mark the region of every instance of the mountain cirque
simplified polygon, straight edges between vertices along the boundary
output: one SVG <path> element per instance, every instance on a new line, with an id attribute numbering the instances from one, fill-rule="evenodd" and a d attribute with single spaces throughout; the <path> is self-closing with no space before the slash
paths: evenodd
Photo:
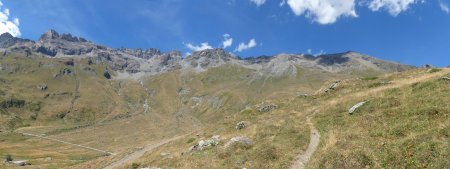
<path id="1" fill-rule="evenodd" d="M 446 75 L 449 70 L 434 69 L 430 72 L 410 66 L 385 61 L 355 52 L 349 52 L 316 56 L 301 54 L 281 54 L 274 56 L 266 56 L 242 58 L 222 49 L 209 49 L 195 52 L 185 57 L 178 51 L 163 52 L 157 49 L 134 49 L 122 48 L 116 49 L 99 45 L 82 38 L 49 30 L 36 41 L 12 37 L 9 33 L 0 35 L 0 154 L 9 154 L 16 159 L 29 159 L 32 167 L 51 168 L 82 168 L 117 167 L 128 168 L 136 165 L 140 167 L 156 166 L 166 168 L 288 168 L 300 153 L 309 149 L 313 166 L 330 165 L 327 160 L 338 163 L 344 158 L 354 158 L 347 153 L 336 155 L 315 157 L 312 153 L 317 147 L 319 154 L 328 154 L 329 147 L 323 148 L 323 144 L 334 144 L 338 147 L 347 150 L 365 146 L 345 147 L 351 141 L 334 143 L 332 139 L 339 137 L 333 132 L 340 132 L 354 143 L 364 143 L 356 137 L 349 130 L 327 131 L 336 128 L 350 126 L 352 131 L 359 128 L 342 121 L 334 122 L 342 118 L 349 120 L 365 115 L 372 117 L 373 113 L 362 113 L 369 109 L 378 113 L 379 105 L 399 107 L 398 99 L 386 98 L 386 103 L 375 97 L 396 96 L 396 91 L 378 95 L 381 90 L 412 84 L 414 90 L 402 89 L 403 92 L 420 91 L 428 94 L 441 87 L 442 92 L 424 96 L 440 95 L 445 101 L 445 86 L 449 83 L 445 80 L 413 85 L 410 77 L 419 82 Z M 221 141 L 200 151 L 189 151 L 190 147 L 219 134 Z M 309 146 L 311 127 L 320 131 L 321 139 L 332 140 Z M 363 100 L 371 100 L 352 115 L 348 115 L 348 108 Z M 381 158 L 369 156 L 375 153 L 360 149 L 364 157 L 362 162 L 375 161 Z M 365 164 L 358 166 L 361 159 L 357 158 L 348 168 L 364 168 Z M 369 120 L 373 126 L 358 125 L 366 129 L 382 123 L 375 120 Z M 405 108 L 421 105 L 410 102 Z M 242 138 L 232 144 L 225 144 L 237 138 Z M 385 162 L 395 166 L 395 160 Z M 436 115 L 435 121 L 445 120 Z M 396 157 L 401 155 L 400 150 L 394 153 Z M 373 91 L 367 99 L 366 91 Z M 327 125 L 337 125 L 328 130 Z M 434 114 L 435 110 L 430 110 L 428 114 Z M 442 105 L 449 104 L 442 100 Z M 338 153 L 346 151 L 334 150 Z M 404 99 L 411 95 L 399 98 Z"/>

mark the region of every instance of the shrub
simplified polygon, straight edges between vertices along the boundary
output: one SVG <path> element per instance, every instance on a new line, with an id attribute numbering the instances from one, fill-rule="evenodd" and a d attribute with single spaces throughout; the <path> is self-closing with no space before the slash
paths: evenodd
<path id="1" fill-rule="evenodd" d="M 11 155 L 9 154 L 8 153 L 5 157 L 5 160 L 8 162 L 13 161 L 13 159 Z"/>
<path id="2" fill-rule="evenodd" d="M 66 115 L 66 113 L 64 112 L 60 112 L 56 114 L 56 117 L 59 119 L 63 119 Z"/>
<path id="3" fill-rule="evenodd" d="M 186 143 L 190 144 L 191 143 L 195 141 L 197 139 L 195 138 L 192 138 L 188 139 Z"/>
<path id="4" fill-rule="evenodd" d="M 28 110 L 35 112 L 37 112 L 41 110 L 41 104 L 40 102 L 34 103 L 36 102 L 30 102 L 32 103 L 28 103 L 27 106 Z"/>
<path id="5" fill-rule="evenodd" d="M 433 73 L 441 71 L 441 69 L 437 68 L 433 68 L 431 69 L 430 69 L 426 72 L 430 73 Z"/>
<path id="6" fill-rule="evenodd" d="M 132 163 L 132 167 L 131 165 L 132 169 L 136 169 L 141 165 L 138 163 Z"/>
<path id="7" fill-rule="evenodd" d="M 377 77 L 365 77 L 361 78 L 361 80 L 370 81 L 371 80 L 375 80 L 379 78 Z"/>

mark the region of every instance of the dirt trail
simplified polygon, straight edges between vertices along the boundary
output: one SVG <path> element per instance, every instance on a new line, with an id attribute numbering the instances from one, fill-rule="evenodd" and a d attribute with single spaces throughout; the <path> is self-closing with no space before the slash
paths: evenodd
<path id="1" fill-rule="evenodd" d="M 310 128 L 310 142 L 305 152 L 304 153 L 297 156 L 295 161 L 291 167 L 291 169 L 303 169 L 308 161 L 309 161 L 311 157 L 318 147 L 318 146 L 320 142 L 320 134 L 318 130 L 316 129 L 314 125 L 311 121 L 311 119 L 314 114 L 310 116 L 308 116 L 306 121 Z"/>
<path id="2" fill-rule="evenodd" d="M 33 137 L 36 137 L 49 140 L 62 143 L 70 145 L 79 147 L 95 151 L 103 153 L 110 155 L 115 155 L 114 153 L 98 149 L 94 148 L 81 145 L 72 143 L 57 139 L 47 137 L 33 134 L 27 133 L 20 133 L 20 134 Z"/>
<path id="3" fill-rule="evenodd" d="M 183 136 L 178 136 L 161 141 L 157 143 L 145 146 L 143 149 L 136 151 L 128 155 L 117 161 L 112 163 L 102 169 L 113 169 L 117 167 L 121 166 L 139 158 L 145 154 L 145 153 L 150 152 L 161 146 L 173 141 L 177 140 L 186 136 L 187 135 L 181 135 Z"/>
<path id="4" fill-rule="evenodd" d="M 77 101 L 80 97 L 80 90 L 79 92 L 80 84 L 80 79 L 78 73 L 76 65 L 77 67 L 77 65 L 75 60 L 73 60 L 74 65 L 72 66 L 74 67 L 73 72 L 75 81 L 75 85 L 74 98 L 71 100 L 69 109 L 67 113 L 68 114 L 72 112 L 73 112 L 74 107 Z"/>

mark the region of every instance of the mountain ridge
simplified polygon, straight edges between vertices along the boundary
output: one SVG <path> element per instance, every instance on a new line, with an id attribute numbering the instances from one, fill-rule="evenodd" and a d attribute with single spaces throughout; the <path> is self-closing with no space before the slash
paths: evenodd
<path id="1" fill-rule="evenodd" d="M 396 72 L 411 69 L 416 67 L 382 60 L 353 51 L 315 56 L 307 54 L 280 54 L 272 56 L 265 56 L 241 58 L 221 48 L 209 49 L 194 52 L 190 55 L 183 57 L 180 51 L 175 50 L 167 52 L 162 52 L 158 49 L 153 48 L 143 49 L 139 48 L 135 49 L 127 48 L 113 48 L 96 44 L 81 37 L 74 36 L 66 33 L 61 34 L 51 29 L 45 33 L 36 41 L 14 37 L 8 33 L 5 33 L 0 36 L 0 48 L 5 52 L 24 52 L 28 55 L 34 53 L 49 57 L 87 57 L 92 58 L 94 63 L 106 63 L 115 71 L 131 74 L 137 73 L 154 75 L 177 70 L 200 72 L 204 71 L 210 68 L 221 66 L 227 64 L 233 64 L 259 71 L 264 76 L 272 76 L 295 75 L 297 65 L 306 68 L 312 68 L 334 73 L 355 70 L 361 71 L 368 70 L 373 70 L 381 72 Z"/>

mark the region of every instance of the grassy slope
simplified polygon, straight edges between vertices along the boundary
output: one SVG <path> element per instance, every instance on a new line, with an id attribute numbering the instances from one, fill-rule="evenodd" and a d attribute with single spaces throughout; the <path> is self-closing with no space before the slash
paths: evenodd
<path id="1" fill-rule="evenodd" d="M 449 122 L 449 81 L 438 80 L 441 76 L 449 75 L 449 68 L 437 73 L 428 73 L 424 70 L 418 70 L 375 77 L 369 76 L 359 79 L 345 80 L 337 90 L 327 94 L 319 92 L 311 98 L 295 98 L 289 97 L 274 99 L 270 101 L 281 105 L 281 109 L 267 114 L 258 113 L 254 107 L 232 114 L 212 125 L 207 126 L 205 130 L 197 136 L 193 135 L 165 146 L 133 162 L 143 167 L 150 166 L 156 166 L 169 168 L 289 168 L 294 157 L 305 149 L 309 140 L 309 129 L 305 124 L 305 116 L 317 111 L 314 120 L 322 135 L 320 146 L 307 167 L 312 168 L 442 168 L 449 165 L 447 160 L 449 156 L 448 146 Z M 200 152 L 188 153 L 188 149 L 193 143 L 201 139 L 208 138 L 216 134 L 220 135 L 225 138 L 219 146 Z M 240 146 L 229 149 L 224 149 L 223 145 L 229 138 L 242 135 L 251 138 L 256 144 L 251 147 Z M 371 100 L 354 115 L 347 114 L 348 108 L 363 100 Z M 233 128 L 235 124 L 242 120 L 251 121 L 250 128 L 238 131 Z M 160 153 L 171 153 L 173 158 L 166 158 Z M 122 168 L 131 167 L 131 163 Z"/>
<path id="2" fill-rule="evenodd" d="M 450 106 L 450 82 L 438 79 L 450 71 L 447 69 L 439 75 L 412 83 L 416 79 L 433 75 L 422 70 L 382 77 L 376 80 L 362 81 L 350 81 L 330 96 L 325 97 L 321 102 L 334 104 L 322 105 L 315 119 L 319 129 L 323 136 L 319 150 L 314 155 L 308 168 L 444 168 L 449 165 L 449 150 L 448 143 L 450 128 L 449 124 Z M 370 100 L 367 104 L 362 107 L 353 115 L 347 114 L 348 108 L 363 100 Z M 394 80 L 392 85 L 383 86 L 380 82 Z M 368 94 L 364 91 L 375 91 Z"/>
<path id="3" fill-rule="evenodd" d="M 26 57 L 14 54 L 10 56 L 4 56 L 0 58 L 1 69 L 0 102 L 12 98 L 25 100 L 25 106 L 21 108 L 15 108 L 1 109 L 0 128 L 0 156 L 10 154 L 17 159 L 30 159 L 34 166 L 39 166 L 47 168 L 58 168 L 81 163 L 99 157 L 103 158 L 101 153 L 94 152 L 69 146 L 34 138 L 25 137 L 8 131 L 14 129 L 18 132 L 26 132 L 38 134 L 43 133 L 50 137 L 97 148 L 119 152 L 125 152 L 159 139 L 184 132 L 190 128 L 179 131 L 174 128 L 175 122 L 173 115 L 163 113 L 143 115 L 143 103 L 147 96 L 143 87 L 136 81 L 122 81 L 108 80 L 103 77 L 103 72 L 109 69 L 100 64 L 88 65 L 86 59 L 75 59 L 75 66 L 68 66 L 63 63 L 69 59 L 52 59 L 35 56 Z M 65 67 L 76 73 L 55 77 Z M 44 91 L 39 90 L 36 86 L 45 83 L 49 88 Z M 74 101 L 73 109 L 69 108 L 76 95 L 80 97 Z M 33 109 L 29 106 L 38 104 L 39 109 Z M 64 118 L 58 118 L 57 114 L 65 113 Z M 76 90 L 77 80 L 79 84 L 78 92 Z M 48 157 L 52 157 L 52 160 L 44 160 Z"/>
<path id="4" fill-rule="evenodd" d="M 35 133 L 45 133 L 51 137 L 115 152 L 117 156 L 104 157 L 97 153 L 13 134 L 1 133 L 0 155 L 9 153 L 16 157 L 33 160 L 34 165 L 48 168 L 74 165 L 73 168 L 92 168 L 108 164 L 145 145 L 154 143 L 160 140 L 193 131 L 198 131 L 182 140 L 173 142 L 134 162 L 143 165 L 180 168 L 287 168 L 295 156 L 306 148 L 309 138 L 309 129 L 305 123 L 305 116 L 318 107 L 327 107 L 329 101 L 339 102 L 333 98 L 345 98 L 350 94 L 368 89 L 382 88 L 384 80 L 405 78 L 406 74 L 396 74 L 375 79 L 370 77 L 379 74 L 375 72 L 361 72 L 350 74 L 331 74 L 316 70 L 306 70 L 299 68 L 298 77 L 254 78 L 252 70 L 237 67 L 230 65 L 212 69 L 199 74 L 187 74 L 179 72 L 173 72 L 151 77 L 144 80 L 144 87 L 135 81 L 106 80 L 102 75 L 107 68 L 103 65 L 87 65 L 87 61 L 83 59 L 76 60 L 76 67 L 69 67 L 77 74 L 54 78 L 53 75 L 66 66 L 58 59 L 34 58 L 15 60 L 10 57 L 1 60 L 2 65 L 7 64 L 21 65 L 19 71 L 9 74 L 2 70 L 3 84 L 0 89 L 4 94 L 1 98 L 6 98 L 12 95 L 19 98 L 26 98 L 27 102 L 40 102 L 41 110 L 34 112 L 24 108 L 18 109 L 8 109 L 4 119 L 10 119 L 14 114 L 24 119 L 22 123 L 31 127 L 20 127 L 16 131 L 25 131 Z M 221 145 L 232 137 L 243 135 L 252 139 L 256 144 L 248 148 L 239 146 L 225 150 L 221 146 L 201 152 L 181 155 L 195 142 L 217 134 L 225 138 Z M 360 76 L 369 77 L 364 80 L 345 81 L 344 86 L 333 94 L 316 94 L 317 99 L 306 98 L 296 98 L 297 92 L 311 94 L 330 81 Z M 317 122 L 319 128 L 324 135 L 323 139 L 328 138 L 330 128 L 338 130 L 345 125 L 327 126 L 330 109 L 318 114 Z M 277 103 L 281 109 L 268 113 L 258 113 L 255 108 L 262 102 Z M 74 95 L 81 96 L 75 102 L 73 110 L 63 119 L 54 118 L 58 112 L 67 112 Z M 346 119 L 344 111 L 360 97 L 339 104 L 341 112 L 337 116 Z M 243 130 L 234 130 L 236 123 L 244 120 L 250 122 L 250 126 Z M 37 90 L 35 86 L 45 82 L 50 88 L 44 92 Z M 44 99 L 43 94 L 69 92 L 71 94 L 65 95 L 51 96 Z M 150 108 L 149 113 L 143 113 L 143 104 L 147 98 Z M 173 159 L 165 159 L 159 155 L 163 152 L 173 153 Z M 53 65 L 46 68 L 36 68 L 37 61 Z M 310 167 L 319 167 L 321 161 L 314 158 Z M 39 113 L 38 120 L 29 120 L 34 113 Z M 80 86 L 78 93 L 75 91 L 77 78 Z M 322 157 L 329 153 L 321 148 L 317 154 L 323 151 Z M 52 161 L 46 161 L 44 157 L 53 157 Z M 413 74 L 420 76 L 423 72 Z"/>

